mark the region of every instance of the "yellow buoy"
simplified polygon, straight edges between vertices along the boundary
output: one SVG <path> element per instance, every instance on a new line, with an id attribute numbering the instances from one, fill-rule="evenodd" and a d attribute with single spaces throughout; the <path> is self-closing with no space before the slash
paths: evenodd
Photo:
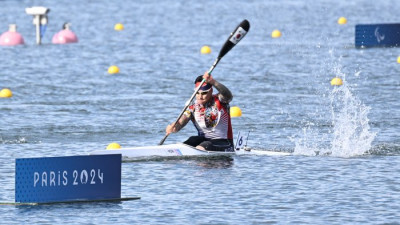
<path id="1" fill-rule="evenodd" d="M 242 116 L 242 113 L 240 108 L 236 106 L 234 106 L 230 108 L 230 116 L 233 117 L 238 117 Z"/>
<path id="2" fill-rule="evenodd" d="M 343 85 L 343 82 L 341 78 L 337 77 L 333 78 L 331 81 L 331 85 L 334 86 L 338 86 Z"/>
<path id="3" fill-rule="evenodd" d="M 342 25 L 347 23 L 347 19 L 344 17 L 340 17 L 337 22 L 339 22 L 337 23 Z"/>
<path id="4" fill-rule="evenodd" d="M 119 68 L 117 66 L 113 65 L 114 66 L 110 66 L 108 69 L 108 73 L 111 74 L 115 74 L 119 73 Z"/>
<path id="5" fill-rule="evenodd" d="M 210 54 L 211 52 L 211 48 L 208 46 L 203 46 L 201 49 L 201 54 Z"/>
<path id="6" fill-rule="evenodd" d="M 116 149 L 120 149 L 121 147 L 118 143 L 112 142 L 114 143 L 110 143 L 107 147 L 106 149 L 109 150 Z"/>
<path id="7" fill-rule="evenodd" d="M 397 62 L 400 63 L 400 55 L 397 59 Z"/>
<path id="8" fill-rule="evenodd" d="M 0 97 L 3 98 L 8 98 L 12 97 L 13 94 L 12 93 L 10 89 L 6 88 L 5 88 L 1 90 L 0 93 Z"/>
<path id="9" fill-rule="evenodd" d="M 281 32 L 278 30 L 273 30 L 271 34 L 272 39 L 273 38 L 277 38 L 281 37 Z"/>
<path id="10" fill-rule="evenodd" d="M 124 28 L 123 24 L 119 23 L 118 23 L 116 24 L 115 24 L 114 28 L 116 31 L 120 31 L 124 29 Z"/>

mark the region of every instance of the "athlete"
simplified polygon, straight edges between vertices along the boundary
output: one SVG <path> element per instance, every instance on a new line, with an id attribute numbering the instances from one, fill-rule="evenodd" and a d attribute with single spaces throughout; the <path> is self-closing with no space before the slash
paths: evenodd
<path id="1" fill-rule="evenodd" d="M 180 130 L 191 120 L 198 131 L 198 136 L 192 136 L 183 143 L 186 144 L 198 148 L 196 149 L 211 151 L 234 151 L 233 144 L 233 139 L 231 121 L 229 110 L 229 103 L 233 97 L 229 89 L 217 81 L 206 71 L 205 74 L 196 78 L 195 82 L 195 88 L 198 88 L 203 78 L 206 80 L 196 94 L 195 100 L 190 104 L 188 108 L 178 121 L 167 126 L 166 131 L 167 134 L 178 132 Z M 220 92 L 214 95 L 213 94 L 213 86 Z"/>

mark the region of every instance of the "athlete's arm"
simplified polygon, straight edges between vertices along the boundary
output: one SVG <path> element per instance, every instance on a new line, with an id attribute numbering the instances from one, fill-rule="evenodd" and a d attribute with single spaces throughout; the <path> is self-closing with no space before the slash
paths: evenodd
<path id="1" fill-rule="evenodd" d="M 219 94 L 219 100 L 224 103 L 228 103 L 233 100 L 233 96 L 231 92 L 227 87 L 220 83 L 216 80 L 207 72 L 205 72 L 203 76 L 203 77 L 206 81 L 208 83 L 215 87 L 218 90 Z"/>
<path id="2" fill-rule="evenodd" d="M 224 103 L 228 103 L 233 100 L 233 96 L 231 92 L 227 87 L 215 80 L 213 81 L 215 81 L 213 86 L 218 90 L 219 94 L 219 100 Z"/>
<path id="3" fill-rule="evenodd" d="M 168 125 L 166 129 L 166 134 L 175 133 L 182 129 L 188 122 L 190 118 L 188 117 L 184 114 L 185 115 L 182 115 L 180 119 L 179 119 L 177 123 L 173 123 Z"/>

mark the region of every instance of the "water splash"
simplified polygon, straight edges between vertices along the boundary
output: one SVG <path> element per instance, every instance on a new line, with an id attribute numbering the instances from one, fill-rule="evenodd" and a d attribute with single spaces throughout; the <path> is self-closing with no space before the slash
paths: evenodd
<path id="1" fill-rule="evenodd" d="M 307 124 L 302 130 L 301 137 L 296 139 L 292 138 L 295 144 L 294 154 L 313 156 L 316 155 L 328 155 L 338 157 L 351 157 L 363 155 L 370 151 L 372 142 L 377 134 L 370 131 L 369 120 L 367 116 L 369 112 L 370 107 L 364 105 L 357 97 L 353 95 L 345 81 L 344 85 L 336 87 L 329 93 L 331 117 L 331 124 L 328 130 L 323 130 L 322 126 L 314 123 Z"/>
<path id="2" fill-rule="evenodd" d="M 370 131 L 369 120 L 367 116 L 371 107 L 366 106 L 355 96 L 351 92 L 346 84 L 339 87 L 335 87 L 332 91 L 330 96 L 333 131 L 333 139 L 331 143 L 331 151 L 333 156 L 346 157 L 361 155 L 365 154 L 371 149 L 371 145 L 376 135 L 376 133 Z"/>
<path id="3" fill-rule="evenodd" d="M 290 137 L 290 140 L 295 143 L 295 149 L 293 153 L 293 154 L 300 155 L 313 156 L 320 155 L 320 152 L 324 154 L 328 153 L 330 148 L 328 147 L 324 147 L 324 143 L 320 140 L 328 140 L 331 138 L 327 137 L 332 132 L 325 133 L 321 133 L 320 131 L 314 123 L 307 123 L 307 125 L 306 126 L 302 128 L 302 132 L 299 136 L 301 137 Z"/>

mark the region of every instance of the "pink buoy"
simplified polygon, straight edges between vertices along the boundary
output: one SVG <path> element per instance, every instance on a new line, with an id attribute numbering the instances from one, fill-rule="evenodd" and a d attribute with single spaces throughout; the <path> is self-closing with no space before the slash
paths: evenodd
<path id="1" fill-rule="evenodd" d="M 53 44 L 61 44 L 74 43 L 78 42 L 78 39 L 76 35 L 69 29 L 70 25 L 71 24 L 67 23 L 63 25 L 63 30 L 60 31 L 53 36 L 52 41 Z"/>
<path id="2" fill-rule="evenodd" d="M 4 33 L 0 36 L 0 45 L 5 46 L 11 46 L 24 44 L 24 40 L 21 34 L 16 31 L 16 25 L 14 24 L 10 24 L 9 27 L 9 31 L 8 31 Z"/>

